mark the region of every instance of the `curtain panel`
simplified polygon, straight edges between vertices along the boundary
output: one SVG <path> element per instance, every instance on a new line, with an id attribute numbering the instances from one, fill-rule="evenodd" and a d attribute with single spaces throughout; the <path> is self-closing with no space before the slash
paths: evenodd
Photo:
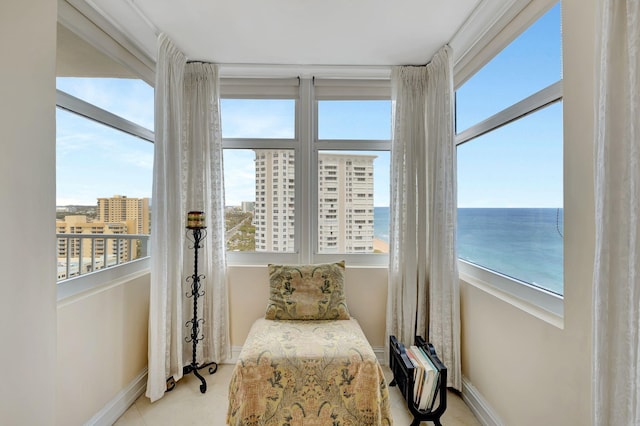
<path id="1" fill-rule="evenodd" d="M 435 55 L 430 64 L 420 67 L 406 66 L 394 68 L 392 72 L 393 106 L 393 135 L 391 161 L 391 201 L 388 303 L 387 310 L 387 333 L 395 335 L 405 344 L 411 344 L 416 333 L 433 343 L 439 356 L 448 368 L 448 386 L 461 390 L 459 285 L 455 231 L 457 215 L 456 168 L 456 154 L 453 129 L 453 81 L 451 49 L 446 45 Z"/>
<path id="2" fill-rule="evenodd" d="M 215 64 L 187 63 L 186 57 L 175 47 L 167 36 L 163 34 L 158 39 L 158 60 L 156 65 L 155 132 L 155 148 L 152 198 L 153 210 L 151 241 L 151 273 L 147 396 L 153 403 L 165 394 L 167 379 L 172 376 L 177 381 L 182 378 L 184 365 L 189 364 L 192 357 L 192 345 L 184 339 L 191 332 L 184 325 L 193 315 L 193 299 L 185 296 L 191 285 L 185 279 L 193 273 L 193 252 L 186 234 L 186 217 L 189 210 L 205 211 L 206 234 L 200 254 L 201 273 L 206 277 L 201 281 L 205 295 L 199 300 L 198 317 L 204 319 L 200 331 L 205 338 L 197 344 L 197 361 L 200 365 L 210 361 L 220 362 L 230 356 L 228 320 L 224 222 L 223 170 L 219 104 L 219 80 Z"/>
<path id="3" fill-rule="evenodd" d="M 640 178 L 640 0 L 602 0 L 600 4 L 598 36 L 595 139 L 596 251 L 595 255 L 593 297 L 594 308 L 593 369 L 593 417 L 595 425 L 640 425 Z"/>
<path id="4" fill-rule="evenodd" d="M 182 101 L 185 57 L 164 34 L 159 36 L 158 58 L 156 66 L 154 167 L 152 192 L 151 251 L 151 273 L 148 345 L 148 377 L 146 395 L 153 401 L 160 399 L 165 394 L 167 377 L 173 376 L 177 380 L 182 377 L 183 357 L 182 343 L 184 338 L 182 303 L 182 265 L 184 252 L 182 243 L 185 223 L 181 218 L 186 206 L 183 193 L 181 160 L 184 140 L 181 126 L 183 99 Z"/>

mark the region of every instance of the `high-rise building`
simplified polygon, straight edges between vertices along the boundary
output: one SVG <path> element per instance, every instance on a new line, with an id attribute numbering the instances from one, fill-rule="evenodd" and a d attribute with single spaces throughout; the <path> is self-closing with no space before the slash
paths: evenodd
<path id="1" fill-rule="evenodd" d="M 129 198 L 125 196 L 115 195 L 110 198 L 98 198 L 98 221 L 106 223 L 125 222 L 131 223 L 132 226 L 127 233 L 132 234 L 150 234 L 150 228 L 149 203 L 149 198 Z"/>
<path id="2" fill-rule="evenodd" d="M 331 153 L 319 153 L 318 158 L 318 252 L 323 253 L 373 253 L 374 222 L 373 197 L 374 190 L 373 163 L 376 156 L 370 155 Z M 256 251 L 290 252 L 294 251 L 295 185 L 295 159 L 292 150 L 256 150 L 255 170 L 256 182 L 255 192 L 256 196 L 254 218 Z"/>
<path id="3" fill-rule="evenodd" d="M 330 153 L 319 153 L 318 158 L 318 253 L 373 253 L 374 225 L 374 184 L 373 163 L 376 155 Z"/>
<path id="4" fill-rule="evenodd" d="M 129 234 L 128 229 L 133 226 L 133 221 L 108 223 L 88 221 L 85 215 L 68 215 L 62 220 L 56 220 L 56 234 L 73 234 L 66 238 L 58 238 L 57 246 L 58 268 L 58 279 L 68 278 L 66 274 L 66 261 L 70 262 L 70 276 L 77 275 L 80 263 L 78 259 L 83 258 L 83 273 L 90 272 L 93 261 L 95 269 L 102 269 L 105 264 L 120 263 L 139 257 L 134 245 L 130 250 L 130 244 L 135 244 L 132 240 L 113 238 L 117 235 Z M 107 238 L 83 238 L 82 235 L 103 235 Z"/>
<path id="5" fill-rule="evenodd" d="M 255 196 L 254 217 L 253 221 L 255 228 L 255 251 L 291 252 L 294 250 L 295 180 L 295 158 L 292 150 L 255 150 L 256 157 L 255 162 Z"/>

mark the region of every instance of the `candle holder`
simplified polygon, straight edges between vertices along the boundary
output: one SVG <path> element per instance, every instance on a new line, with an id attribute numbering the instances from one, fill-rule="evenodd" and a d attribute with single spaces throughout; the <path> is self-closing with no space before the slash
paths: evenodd
<path id="1" fill-rule="evenodd" d="M 191 363 L 183 367 L 183 376 L 192 373 L 201 381 L 200 389 L 201 393 L 205 393 L 207 389 L 207 384 L 205 379 L 198 371 L 208 367 L 209 374 L 214 374 L 217 370 L 218 366 L 216 362 L 211 362 L 200 365 L 197 361 L 196 353 L 197 349 L 197 344 L 205 338 L 200 332 L 200 327 L 205 323 L 203 318 L 198 319 L 198 299 L 205 294 L 201 281 L 206 278 L 203 274 L 199 274 L 198 269 L 198 251 L 202 247 L 201 243 L 206 237 L 206 228 L 204 220 L 204 213 L 200 211 L 190 211 L 187 217 L 187 239 L 194 244 L 188 248 L 193 248 L 194 252 L 194 263 L 193 274 L 186 278 L 186 282 L 190 284 L 190 289 L 186 294 L 186 298 L 193 298 L 193 317 L 184 324 L 190 330 L 190 334 L 185 338 L 186 343 L 192 343 L 192 359 Z M 167 391 L 171 391 L 175 386 L 175 381 L 172 376 L 168 381 L 167 386 Z"/>

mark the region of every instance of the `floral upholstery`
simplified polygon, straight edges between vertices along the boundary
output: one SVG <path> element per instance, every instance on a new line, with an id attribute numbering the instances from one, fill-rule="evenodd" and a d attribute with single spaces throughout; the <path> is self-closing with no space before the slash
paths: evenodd
<path id="1" fill-rule="evenodd" d="M 344 279 L 345 261 L 335 263 L 310 265 L 269 265 L 270 287 L 270 295 L 265 318 L 273 320 L 346 320 L 350 318 L 344 293 Z"/>
<path id="2" fill-rule="evenodd" d="M 226 423 L 231 426 L 259 425 L 264 426 L 324 426 L 328 425 L 353 426 L 379 426 L 392 424 L 388 389 L 383 372 L 370 345 L 356 320 L 352 319 L 342 321 L 275 321 L 259 319 L 255 322 L 243 347 L 233 371 L 229 387 L 229 403 Z"/>

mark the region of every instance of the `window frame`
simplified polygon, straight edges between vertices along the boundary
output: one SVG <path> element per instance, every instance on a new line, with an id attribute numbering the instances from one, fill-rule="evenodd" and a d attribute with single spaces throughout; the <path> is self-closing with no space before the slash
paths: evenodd
<path id="1" fill-rule="evenodd" d="M 154 133 L 146 128 L 62 91 L 56 90 L 56 107 L 97 123 L 125 133 L 154 144 Z M 150 253 L 145 257 L 123 264 L 113 266 L 62 280 L 57 282 L 57 297 L 58 301 L 71 297 L 79 293 L 87 291 L 112 281 L 121 280 L 129 275 L 142 273 L 150 268 Z"/>
<path id="2" fill-rule="evenodd" d="M 141 59 L 144 55 L 134 49 L 123 48 L 112 36 L 117 31 L 106 32 L 65 2 L 61 2 L 58 14 L 58 23 L 62 25 L 86 41 L 97 50 L 106 54 L 116 62 L 130 69 L 137 78 L 153 87 L 153 70 Z M 148 255 L 133 261 L 109 267 L 56 282 L 57 302 L 69 300 L 82 294 L 110 283 L 121 281 L 148 273 L 150 266 L 150 252 Z M 125 133 L 153 144 L 155 140 L 154 132 L 147 128 L 88 102 L 57 89 L 56 94 L 56 107 L 86 119 Z"/>
<path id="3" fill-rule="evenodd" d="M 343 260 L 354 266 L 386 266 L 388 262 L 388 254 L 375 253 L 360 254 L 350 253 L 322 254 L 317 252 L 318 236 L 318 152 L 323 150 L 342 151 L 390 151 L 392 141 L 362 140 L 318 140 L 318 100 L 391 100 L 390 80 L 384 79 L 363 80 L 357 79 L 329 79 L 301 78 L 221 78 L 221 99 L 295 99 L 295 130 L 293 139 L 254 138 L 222 138 L 223 149 L 288 149 L 294 151 L 296 165 L 295 172 L 295 239 L 293 252 L 227 252 L 227 263 L 232 266 L 277 263 L 322 263 Z"/>
<path id="4" fill-rule="evenodd" d="M 553 325 L 562 328 L 564 315 L 564 296 L 549 291 L 458 258 L 458 263 L 461 279 L 500 298 Z M 563 83 L 561 75 L 559 80 L 547 86 L 527 97 L 456 134 L 454 140 L 456 147 L 492 131 L 516 121 L 526 116 L 563 100 Z M 510 29 L 507 42 L 499 50 L 481 55 L 483 66 L 496 56 L 522 33 L 559 2 L 548 2 L 547 7 L 537 11 L 525 25 Z M 469 77 L 470 78 L 482 67 L 478 67 Z M 464 83 L 457 84 L 456 90 Z M 504 32 L 500 35 L 505 36 Z"/>

